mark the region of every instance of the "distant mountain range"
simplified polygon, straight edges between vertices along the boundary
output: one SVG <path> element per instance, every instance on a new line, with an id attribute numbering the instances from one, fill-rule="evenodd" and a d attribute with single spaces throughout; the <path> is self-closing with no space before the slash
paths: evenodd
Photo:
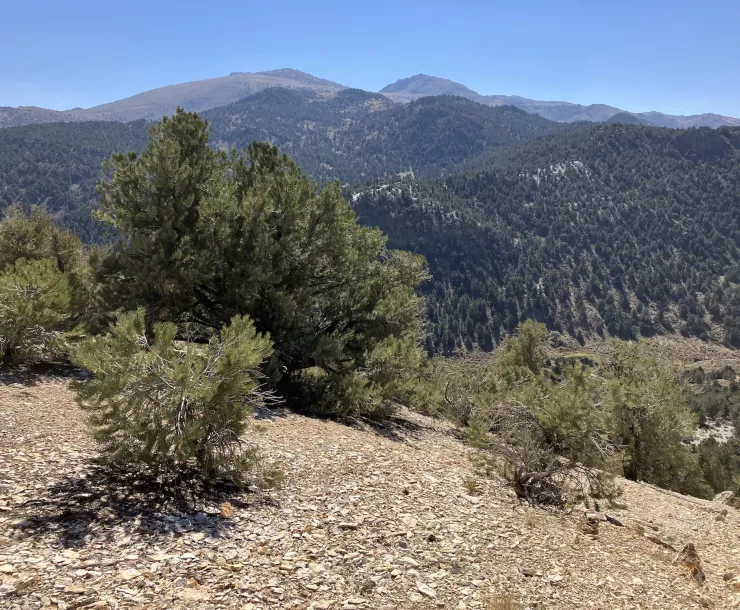
<path id="1" fill-rule="evenodd" d="M 495 95 L 482 95 L 456 82 L 423 74 L 419 74 L 409 78 L 401 79 L 379 91 L 396 101 L 407 101 L 421 97 L 435 95 L 458 95 L 489 106 L 512 105 L 530 113 L 537 114 L 548 119 L 563 122 L 575 122 L 579 121 L 602 122 L 618 117 L 615 122 L 638 122 L 629 117 L 636 117 L 645 123 L 663 127 L 680 128 L 704 126 L 714 127 L 727 126 L 740 126 L 740 119 L 709 113 L 687 116 L 666 114 L 657 112 L 631 113 L 619 108 L 603 104 L 584 105 L 561 101 L 539 101 L 517 96 Z"/>
<path id="2" fill-rule="evenodd" d="M 159 119 L 164 115 L 172 114 L 178 106 L 198 112 L 225 105 L 267 89 L 278 87 L 313 91 L 321 93 L 341 91 L 345 86 L 292 69 L 281 69 L 265 72 L 250 73 L 234 72 L 227 76 L 166 86 L 148 91 L 120 100 L 86 109 L 78 108 L 65 111 L 58 111 L 35 107 L 0 107 L 0 127 L 18 126 L 27 124 L 92 120 L 117 121 L 127 122 L 142 119 Z"/>
<path id="3" fill-rule="evenodd" d="M 278 87 L 312 91 L 320 94 L 335 93 L 347 87 L 291 68 L 253 73 L 235 72 L 227 76 L 172 85 L 151 90 L 120 100 L 86 109 L 78 108 L 62 111 L 33 107 L 0 107 L 0 127 L 6 127 L 40 123 L 100 120 L 127 122 L 142 119 L 157 119 L 166 114 L 170 114 L 179 106 L 199 112 L 234 102 L 269 88 Z M 685 116 L 664 114 L 659 112 L 631 113 L 619 108 L 603 104 L 584 105 L 561 101 L 539 101 L 517 96 L 495 95 L 482 95 L 461 84 L 450 80 L 421 74 L 395 81 L 379 92 L 394 102 L 406 102 L 423 97 L 443 95 L 459 96 L 489 106 L 511 105 L 527 112 L 560 122 L 576 122 L 580 121 L 641 123 L 671 128 L 740 126 L 740 119 L 709 113 Z"/>

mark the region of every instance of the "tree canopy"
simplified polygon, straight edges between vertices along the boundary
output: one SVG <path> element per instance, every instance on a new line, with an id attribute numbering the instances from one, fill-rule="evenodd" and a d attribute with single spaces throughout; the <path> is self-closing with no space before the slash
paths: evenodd
<path id="1" fill-rule="evenodd" d="M 258 331 L 269 333 L 276 351 L 265 372 L 283 396 L 296 402 L 305 401 L 324 411 L 383 412 L 397 399 L 393 384 L 420 359 L 421 303 L 413 290 L 427 278 L 424 258 L 405 252 L 389 250 L 380 229 L 359 226 L 355 214 L 333 182 L 320 191 L 291 160 L 268 144 L 252 144 L 245 155 L 217 153 L 208 146 L 209 126 L 196 115 L 180 111 L 151 128 L 149 146 L 139 155 L 127 152 L 114 155 L 107 167 L 108 173 L 98 186 L 101 203 L 100 218 L 112 226 L 120 238 L 97 272 L 110 302 L 124 311 L 144 307 L 148 337 L 157 322 L 173 322 L 180 331 L 207 337 L 223 328 L 236 315 L 249 315 Z"/>

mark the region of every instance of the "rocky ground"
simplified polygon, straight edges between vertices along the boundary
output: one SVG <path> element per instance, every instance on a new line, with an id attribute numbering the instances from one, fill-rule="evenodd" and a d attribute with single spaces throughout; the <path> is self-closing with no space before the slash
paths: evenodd
<path id="1" fill-rule="evenodd" d="M 505 485 L 476 473 L 466 447 L 447 425 L 412 414 L 382 429 L 355 427 L 283 413 L 259 415 L 251 433 L 271 463 L 278 464 L 285 477 L 280 490 L 239 494 L 225 490 L 188 505 L 167 501 L 159 489 L 143 478 L 110 474 L 95 465 L 96 452 L 66 378 L 36 377 L 0 382 L 0 608 L 217 608 L 370 609 L 463 608 L 493 610 L 536 608 L 643 609 L 740 608 L 740 582 L 729 580 L 740 567 L 740 511 L 713 503 L 667 493 L 646 485 L 622 482 L 624 509 L 601 509 L 625 525 L 585 523 L 582 509 L 565 514 L 521 507 Z M 699 585 L 685 565 L 672 561 L 687 542 L 695 544 L 707 581 Z"/>

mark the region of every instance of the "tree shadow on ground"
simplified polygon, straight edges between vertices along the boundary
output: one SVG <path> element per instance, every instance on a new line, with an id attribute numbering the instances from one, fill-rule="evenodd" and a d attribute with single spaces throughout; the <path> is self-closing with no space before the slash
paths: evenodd
<path id="1" fill-rule="evenodd" d="M 281 418 L 287 417 L 294 411 L 292 411 L 281 403 L 279 404 L 253 408 L 252 416 L 254 420 L 263 420 L 272 421 Z"/>
<path id="2" fill-rule="evenodd" d="M 82 370 L 67 362 L 51 361 L 42 361 L 23 365 L 13 365 L 5 363 L 0 363 L 0 384 L 17 384 L 29 387 L 34 386 L 50 378 L 77 379 L 83 378 L 85 374 Z"/>
<path id="3" fill-rule="evenodd" d="M 94 459 L 86 470 L 70 475 L 46 488 L 37 499 L 26 502 L 14 511 L 15 526 L 23 537 L 56 537 L 61 546 L 69 548 L 81 547 L 117 535 L 138 535 L 151 544 L 187 533 L 201 532 L 207 537 L 219 538 L 236 526 L 229 518 L 229 512 L 261 503 L 270 502 L 270 498 L 224 480 L 219 480 L 207 487 L 202 484 L 196 472 L 188 473 L 166 482 L 140 471 L 130 471 L 113 468 Z"/>
<path id="4" fill-rule="evenodd" d="M 406 442 L 411 439 L 417 440 L 425 427 L 402 417 L 392 416 L 381 420 L 375 420 L 367 419 L 347 421 L 348 424 L 358 428 L 368 429 L 378 435 L 397 442 Z"/>

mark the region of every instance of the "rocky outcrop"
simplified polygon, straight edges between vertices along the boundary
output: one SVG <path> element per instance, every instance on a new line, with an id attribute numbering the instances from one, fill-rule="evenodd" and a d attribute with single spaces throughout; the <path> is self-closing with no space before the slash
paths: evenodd
<path id="1" fill-rule="evenodd" d="M 713 499 L 713 502 L 722 504 L 736 509 L 740 509 L 740 499 L 734 492 L 730 491 L 723 491 L 715 496 Z"/>

